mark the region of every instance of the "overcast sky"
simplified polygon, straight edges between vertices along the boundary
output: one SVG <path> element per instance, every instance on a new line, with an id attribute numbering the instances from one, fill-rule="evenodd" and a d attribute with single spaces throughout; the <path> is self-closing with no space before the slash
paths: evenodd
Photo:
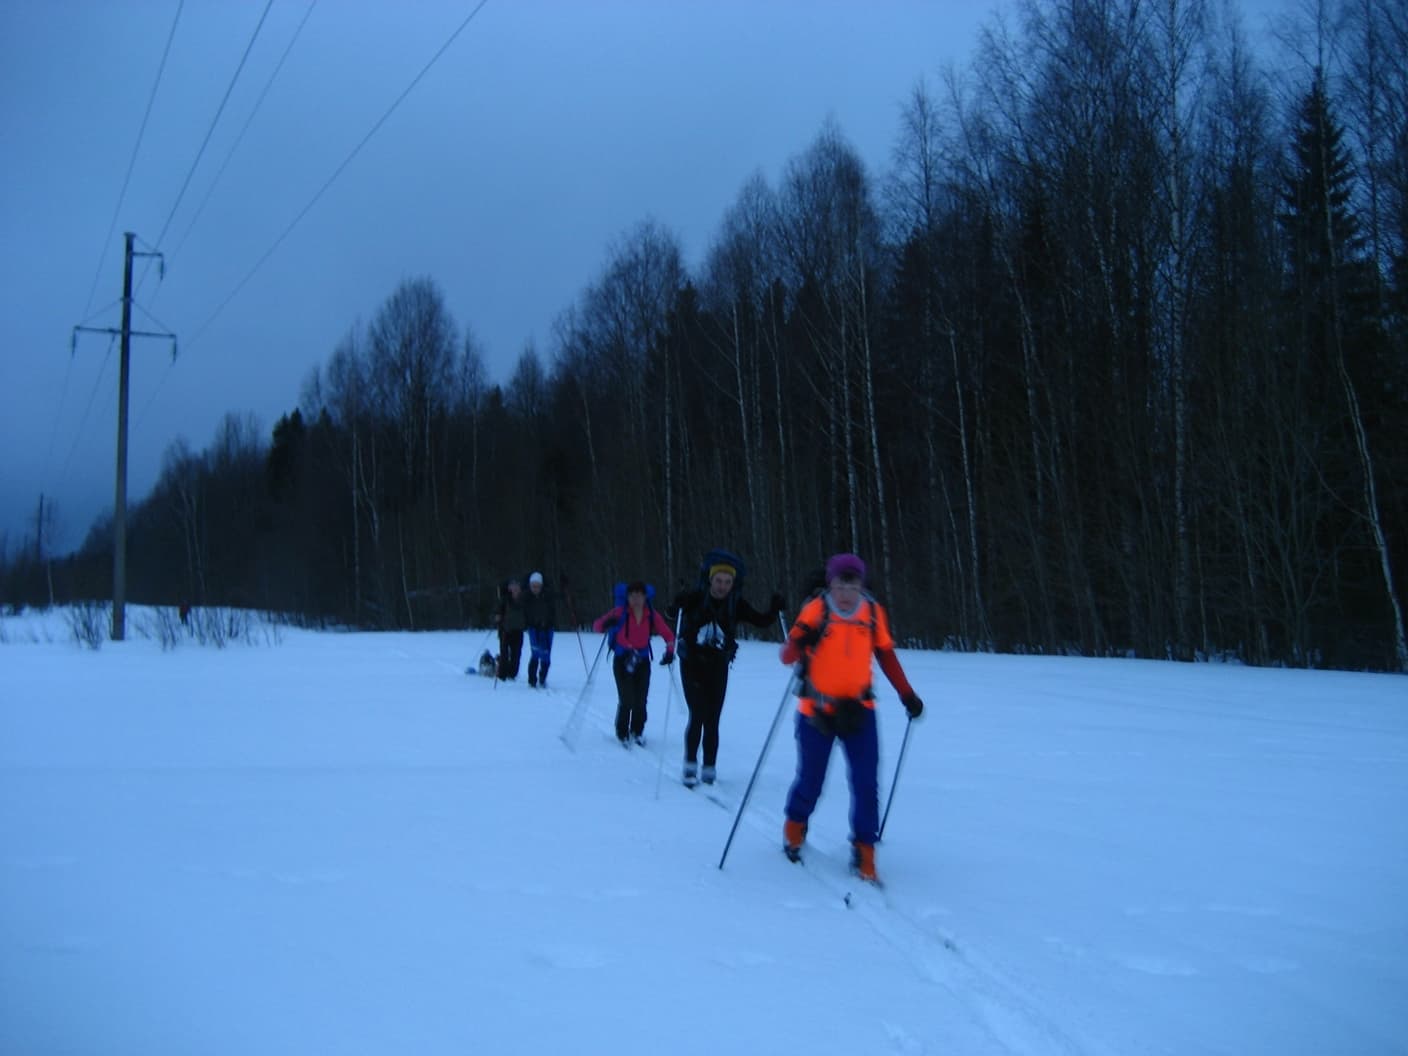
<path id="1" fill-rule="evenodd" d="M 173 363 L 169 341 L 133 341 L 129 497 L 136 502 L 155 484 L 163 452 L 179 437 L 203 450 L 226 412 L 252 413 L 264 432 L 297 404 L 301 382 L 355 323 L 368 321 L 404 277 L 431 276 L 460 326 L 478 335 L 494 381 L 504 381 L 528 340 L 549 356 L 552 320 L 597 276 L 612 240 L 649 216 L 679 235 L 690 267 L 698 265 L 723 215 L 751 173 L 775 180 L 832 116 L 877 177 L 886 165 L 904 98 L 920 79 L 971 58 L 980 25 L 1009 0 L 708 0 L 489 0 L 285 239 L 278 240 L 480 2 L 476 0 L 0 0 L 0 424 L 0 535 L 13 551 L 31 528 L 40 492 L 59 504 L 58 549 L 72 549 L 113 500 L 118 352 L 107 336 L 82 335 L 70 356 L 73 325 L 118 326 L 124 230 L 165 254 L 165 280 L 139 263 L 134 328 L 177 333 L 180 353 Z M 173 21 L 177 26 L 122 206 L 113 218 Z"/>

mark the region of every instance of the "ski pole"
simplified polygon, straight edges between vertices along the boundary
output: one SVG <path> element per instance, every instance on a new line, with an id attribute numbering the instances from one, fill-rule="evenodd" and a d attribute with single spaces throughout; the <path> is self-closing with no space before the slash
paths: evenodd
<path id="1" fill-rule="evenodd" d="M 595 658 L 588 671 L 587 678 L 575 704 L 560 734 L 560 738 L 569 749 L 575 752 L 575 744 L 585 713 L 584 705 L 594 681 L 596 670 L 606 646 L 609 635 L 603 635 L 602 641 Z"/>
<path id="2" fill-rule="evenodd" d="M 784 711 L 789 696 L 793 695 L 796 682 L 795 670 L 783 694 L 751 777 L 741 799 L 739 807 L 719 861 L 718 868 L 722 870 L 731 845 L 758 776 Z"/>
<path id="3" fill-rule="evenodd" d="M 722 869 L 739 823 L 766 755 L 787 701 L 787 697 L 793 694 L 797 686 L 799 676 L 795 665 L 787 689 L 780 702 L 753 773 L 741 799 L 740 805 L 721 856 L 718 868 Z M 784 615 L 780 611 L 777 615 L 784 644 L 787 640 L 787 629 Z"/>
<path id="4" fill-rule="evenodd" d="M 504 659 L 503 616 L 505 611 L 504 594 L 504 585 L 500 584 L 496 589 L 496 599 L 495 628 L 498 633 L 499 652 L 495 664 L 495 675 L 493 689 L 496 691 L 502 675 Z"/>
<path id="5" fill-rule="evenodd" d="M 674 663 L 670 667 L 670 684 L 667 696 L 665 719 L 661 734 L 661 749 L 655 793 L 655 798 L 659 800 L 665 758 L 668 741 L 667 734 L 675 685 L 677 680 L 674 676 Z M 675 664 L 680 662 L 678 655 L 679 637 L 683 613 L 681 608 L 677 613 L 675 627 L 675 647 L 676 653 Z"/>
<path id="6" fill-rule="evenodd" d="M 485 638 L 481 641 L 479 652 L 482 653 L 494 633 L 494 629 L 490 628 L 486 633 Z M 475 656 L 471 665 L 466 669 L 466 673 L 477 672 L 479 657 Z"/>
<path id="7" fill-rule="evenodd" d="M 584 670 L 589 670 L 585 654 L 580 627 L 566 575 L 562 574 L 558 580 L 568 607 L 569 615 L 572 620 L 584 666 Z"/>
<path id="8" fill-rule="evenodd" d="M 882 838 L 886 823 L 893 801 L 900 771 L 905 755 L 910 734 L 913 724 L 913 718 L 908 718 L 905 733 L 903 737 L 895 771 L 885 809 L 877 834 L 877 842 Z"/>

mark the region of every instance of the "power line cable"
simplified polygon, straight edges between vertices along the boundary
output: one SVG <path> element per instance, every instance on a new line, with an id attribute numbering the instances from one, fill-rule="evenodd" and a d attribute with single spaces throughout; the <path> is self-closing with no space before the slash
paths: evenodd
<path id="1" fill-rule="evenodd" d="M 103 241 L 98 264 L 84 309 L 84 314 L 88 312 L 99 283 L 109 244 L 123 205 L 135 164 L 175 35 L 185 0 L 179 0 L 177 8 L 141 122 L 118 199 L 106 234 Z"/>
<path id="2" fill-rule="evenodd" d="M 242 290 L 323 196 L 423 78 L 488 2 L 481 0 L 465 18 L 341 163 L 248 272 L 187 341 L 185 346 L 189 349 Z"/>
<path id="3" fill-rule="evenodd" d="M 274 83 L 286 60 L 300 36 L 318 1 L 311 0 L 292 37 L 280 57 L 222 163 L 174 250 L 169 255 L 174 257 L 185 245 L 230 163 Z M 168 376 L 174 368 L 176 358 L 173 351 L 173 356 L 169 360 L 146 402 L 133 419 L 134 428 L 145 417 L 165 383 Z M 264 9 L 266 16 L 272 4 L 270 0 L 270 5 Z M 260 28 L 256 27 L 255 36 L 257 37 Z M 255 42 L 252 37 L 249 48 Z M 250 53 L 247 47 L 245 57 Z M 261 15 L 261 26 L 264 19 Z M 145 279 L 146 271 L 141 278 Z M 229 97 L 228 89 L 225 97 Z"/>
<path id="4" fill-rule="evenodd" d="M 72 379 L 75 357 L 75 350 L 71 348 L 57 407 L 52 417 L 52 427 L 43 465 L 43 479 L 49 481 L 53 463 L 53 455 L 63 411 L 66 404 L 68 389 Z M 106 313 L 121 302 L 120 298 L 103 307 L 83 321 L 80 326 L 85 325 L 98 316 Z"/>
<path id="5" fill-rule="evenodd" d="M 171 253 L 173 257 L 180 252 L 197 223 L 263 103 L 313 11 L 318 0 L 312 0 L 288 44 L 279 59 L 221 165 L 176 247 Z"/>
<path id="6" fill-rule="evenodd" d="M 91 313 L 80 322 L 79 326 L 86 326 L 95 319 L 121 304 L 121 298 L 119 297 Z"/>
<path id="7" fill-rule="evenodd" d="M 463 20 L 334 171 L 308 202 L 213 312 L 183 344 L 187 351 L 213 323 L 287 238 L 424 77 L 486 5 L 489 0 L 481 0 Z M 140 411 L 133 418 L 134 425 L 147 414 L 174 370 L 175 360 L 173 356 Z"/>
<path id="8" fill-rule="evenodd" d="M 150 320 L 168 334 L 173 334 L 174 332 L 145 307 L 134 300 L 133 305 L 141 314 Z"/>
<path id="9" fill-rule="evenodd" d="M 62 412 L 66 401 L 67 391 L 72 377 L 74 364 L 76 357 L 75 353 L 71 350 L 65 371 L 58 406 L 52 418 L 52 423 L 49 441 L 45 456 L 43 467 L 43 479 L 47 481 L 50 475 L 50 470 L 52 466 L 53 452 L 57 437 Z"/>
<path id="10" fill-rule="evenodd" d="M 157 246 L 161 245 L 207 147 L 221 116 L 246 63 L 274 1 L 268 0 L 254 31 L 234 72 L 197 153 L 188 171 L 174 203 L 155 241 Z"/>
<path id="11" fill-rule="evenodd" d="M 109 345 L 84 411 L 76 430 L 73 444 L 59 474 L 58 484 L 60 485 L 66 480 L 68 471 L 83 435 L 96 398 L 108 366 L 112 359 L 112 353 L 118 339 L 114 334 L 110 339 Z"/>
<path id="12" fill-rule="evenodd" d="M 131 425 L 134 433 L 145 420 L 146 414 L 150 410 L 169 375 L 174 369 L 176 361 L 176 347 L 173 343 L 172 354 L 148 397 L 140 409 L 131 415 Z M 175 333 L 144 307 L 133 301 L 134 305 L 140 312 L 154 323 L 162 330 L 171 333 Z"/>

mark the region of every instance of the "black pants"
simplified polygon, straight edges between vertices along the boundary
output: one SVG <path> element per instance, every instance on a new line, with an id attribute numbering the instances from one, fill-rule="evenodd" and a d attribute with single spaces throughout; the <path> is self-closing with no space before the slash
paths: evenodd
<path id="1" fill-rule="evenodd" d="M 498 677 L 502 679 L 515 679 L 519 672 L 524 634 L 524 630 L 501 630 L 499 635 L 500 649 Z"/>
<path id="2" fill-rule="evenodd" d="M 719 727 L 728 679 L 728 662 L 721 658 L 705 657 L 701 659 L 681 659 L 683 690 L 689 713 L 689 719 L 685 733 L 685 760 L 694 762 L 702 740 L 704 766 L 715 766 L 719 745 Z"/>
<path id="3" fill-rule="evenodd" d="M 618 706 L 615 722 L 615 731 L 618 739 L 642 735 L 647 719 L 646 705 L 650 679 L 650 660 L 648 656 L 635 656 L 631 654 L 616 654 L 613 664 L 613 671 L 618 691 Z"/>

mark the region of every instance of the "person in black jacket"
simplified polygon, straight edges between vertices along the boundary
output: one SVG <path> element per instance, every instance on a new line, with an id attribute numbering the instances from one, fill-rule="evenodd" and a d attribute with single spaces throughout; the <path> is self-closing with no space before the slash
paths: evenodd
<path id="1" fill-rule="evenodd" d="M 529 578 L 529 587 L 523 602 L 529 646 L 531 653 L 528 668 L 528 682 L 530 687 L 546 688 L 546 681 L 551 659 L 552 644 L 556 621 L 554 596 L 545 588 L 542 573 L 534 571 Z"/>
<path id="2" fill-rule="evenodd" d="M 685 736 L 683 783 L 693 788 L 701 778 L 707 785 L 715 782 L 721 714 L 727 687 L 729 666 L 737 650 L 736 628 L 739 620 L 757 627 L 768 627 L 783 610 L 783 599 L 775 593 L 766 612 L 757 611 L 734 591 L 738 568 L 723 558 L 706 568 L 707 587 L 683 593 L 676 598 L 671 608 L 680 615 L 679 653 L 684 694 L 689 713 Z M 700 771 L 696 758 L 702 741 L 704 766 Z"/>
<path id="3" fill-rule="evenodd" d="M 497 610 L 493 617 L 498 629 L 500 645 L 498 679 L 511 681 L 516 679 L 519 671 L 522 646 L 526 624 L 522 587 L 518 579 L 511 577 L 504 586 L 500 594 Z"/>

